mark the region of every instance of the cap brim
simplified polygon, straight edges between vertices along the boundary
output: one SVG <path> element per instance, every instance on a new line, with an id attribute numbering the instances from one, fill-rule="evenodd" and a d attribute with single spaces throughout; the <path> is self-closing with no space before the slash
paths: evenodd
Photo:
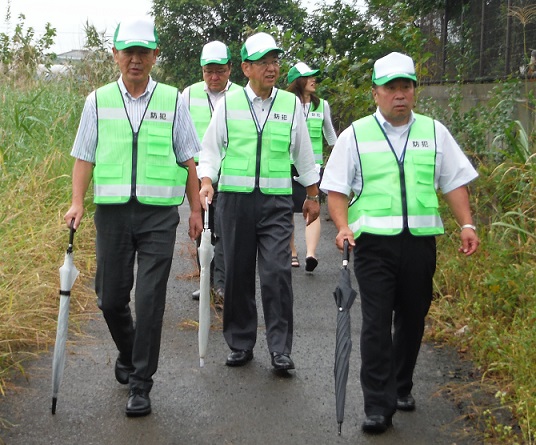
<path id="1" fill-rule="evenodd" d="M 305 73 L 300 73 L 298 72 L 293 75 L 289 76 L 288 77 L 288 83 L 292 83 L 295 80 L 301 77 L 309 77 L 314 76 L 320 72 L 319 68 L 315 70 L 312 70 Z"/>
<path id="2" fill-rule="evenodd" d="M 150 49 L 154 49 L 153 50 L 157 48 L 158 44 L 157 42 L 151 42 L 144 40 L 129 40 L 127 41 L 119 41 L 115 42 L 115 45 L 114 45 L 117 50 L 122 50 L 133 47 L 141 47 Z"/>
<path id="3" fill-rule="evenodd" d="M 399 73 L 397 74 L 393 74 L 386 76 L 381 77 L 377 79 L 373 78 L 372 80 L 375 85 L 381 86 L 391 81 L 399 78 L 408 79 L 412 80 L 416 82 L 417 80 L 416 75 L 414 75 L 403 73 Z"/>
<path id="4" fill-rule="evenodd" d="M 205 59 L 200 61 L 200 65 L 203 66 L 210 64 L 215 64 L 224 65 L 228 63 L 229 61 L 229 59 Z"/>
<path id="5" fill-rule="evenodd" d="M 282 49 L 278 48 L 269 48 L 269 49 L 262 51 L 260 51 L 248 56 L 244 61 L 254 61 L 258 60 L 267 54 L 271 52 L 275 51 L 279 53 L 283 53 L 284 52 Z"/>

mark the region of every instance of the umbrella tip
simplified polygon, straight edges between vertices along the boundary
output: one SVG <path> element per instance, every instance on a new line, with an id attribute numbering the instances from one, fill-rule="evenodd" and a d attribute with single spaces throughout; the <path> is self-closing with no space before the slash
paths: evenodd
<path id="1" fill-rule="evenodd" d="M 56 413 L 57 397 L 53 397 L 52 402 L 52 414 L 54 415 Z"/>
<path id="2" fill-rule="evenodd" d="M 200 367 L 203 368 L 204 366 L 204 359 L 202 358 L 200 358 Z"/>
<path id="3" fill-rule="evenodd" d="M 340 437 L 342 430 L 342 422 L 338 422 L 338 434 Z"/>

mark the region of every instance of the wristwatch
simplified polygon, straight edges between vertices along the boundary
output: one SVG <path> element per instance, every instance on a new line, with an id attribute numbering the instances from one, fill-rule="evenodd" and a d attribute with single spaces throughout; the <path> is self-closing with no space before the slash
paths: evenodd
<path id="1" fill-rule="evenodd" d="M 312 201 L 319 202 L 319 195 L 311 196 L 307 195 L 306 198 L 308 200 Z"/>
<path id="2" fill-rule="evenodd" d="M 469 228 L 475 231 L 476 233 L 476 226 L 471 224 L 466 224 L 462 225 L 460 229 L 462 230 L 468 228 Z"/>

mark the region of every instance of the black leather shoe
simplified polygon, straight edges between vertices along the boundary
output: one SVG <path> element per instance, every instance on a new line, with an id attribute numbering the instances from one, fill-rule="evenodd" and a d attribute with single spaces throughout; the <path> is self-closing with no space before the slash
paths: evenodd
<path id="1" fill-rule="evenodd" d="M 362 428 L 363 432 L 376 434 L 380 434 L 385 432 L 392 424 L 392 417 L 386 417 L 382 415 L 372 415 L 368 416 L 364 422 L 363 421 Z"/>
<path id="2" fill-rule="evenodd" d="M 125 412 L 127 416 L 132 417 L 138 417 L 145 416 L 151 413 L 151 403 L 148 392 L 140 389 L 135 388 L 130 390 Z"/>
<path id="3" fill-rule="evenodd" d="M 406 411 L 412 411 L 416 409 L 416 404 L 415 400 L 411 394 L 406 395 L 408 396 L 398 397 L 397 399 L 396 406 L 397 410 Z"/>
<path id="4" fill-rule="evenodd" d="M 294 363 L 288 354 L 284 354 L 272 353 L 271 356 L 271 363 L 275 370 L 288 370 L 295 369 Z"/>
<path id="5" fill-rule="evenodd" d="M 134 372 L 134 368 L 131 364 L 129 365 L 124 365 L 118 357 L 115 364 L 115 377 L 117 381 L 121 384 L 128 384 L 129 382 L 129 377 L 132 372 Z"/>
<path id="6" fill-rule="evenodd" d="M 249 350 L 238 350 L 236 351 L 232 351 L 228 356 L 226 362 L 226 366 L 236 366 L 234 367 L 242 366 L 253 359 L 253 351 Z"/>
<path id="7" fill-rule="evenodd" d="M 192 293 L 192 300 L 194 300 L 198 301 L 200 297 L 200 289 L 197 290 Z"/>

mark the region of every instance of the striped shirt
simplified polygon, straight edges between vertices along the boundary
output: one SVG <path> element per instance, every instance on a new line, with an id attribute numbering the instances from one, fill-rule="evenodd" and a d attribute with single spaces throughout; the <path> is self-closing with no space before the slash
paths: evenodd
<path id="1" fill-rule="evenodd" d="M 94 164 L 97 145 L 97 117 L 96 94 L 94 90 L 86 99 L 77 133 L 71 153 L 73 157 Z M 178 97 L 173 128 L 173 145 L 177 162 L 182 163 L 193 157 L 202 148 L 189 112 L 179 92 Z M 141 121 L 157 83 L 150 77 L 146 90 L 140 97 L 134 98 L 129 94 L 121 78 L 117 82 L 122 93 L 126 111 L 134 131 L 138 131 Z"/>

